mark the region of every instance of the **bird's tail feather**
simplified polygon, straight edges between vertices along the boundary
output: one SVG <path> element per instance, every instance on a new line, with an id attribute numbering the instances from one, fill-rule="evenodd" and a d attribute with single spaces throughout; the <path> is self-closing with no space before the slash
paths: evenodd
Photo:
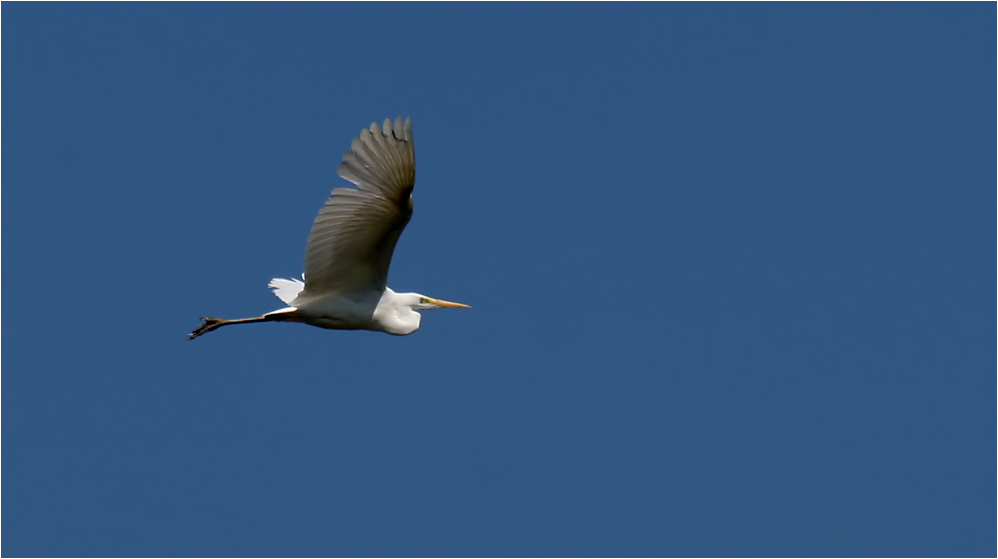
<path id="1" fill-rule="evenodd" d="M 304 287 L 304 283 L 296 279 L 287 279 L 275 278 L 270 281 L 268 286 L 273 290 L 275 295 L 287 305 L 292 306 L 292 303 Z"/>

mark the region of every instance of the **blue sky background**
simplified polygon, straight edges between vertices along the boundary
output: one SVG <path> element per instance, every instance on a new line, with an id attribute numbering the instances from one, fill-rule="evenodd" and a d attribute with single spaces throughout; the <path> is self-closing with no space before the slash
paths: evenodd
<path id="1" fill-rule="evenodd" d="M 419 4 L 4 4 L 2 10 L 2 140 L 4 301 L 2 414 L 3 556 L 995 556 L 995 338 L 996 4 Z M 473 311 L 426 311 L 421 331 L 406 338 L 275 324 L 232 327 L 188 343 L 199 316 L 249 317 L 279 307 L 266 282 L 299 274 L 311 221 L 333 187 L 341 155 L 361 128 L 396 114 L 413 117 L 418 161 L 415 216 L 398 246 L 389 285 L 474 305 Z"/>

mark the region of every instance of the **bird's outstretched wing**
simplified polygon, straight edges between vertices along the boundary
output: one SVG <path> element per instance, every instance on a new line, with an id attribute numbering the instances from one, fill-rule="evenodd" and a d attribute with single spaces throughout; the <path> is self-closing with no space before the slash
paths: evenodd
<path id="1" fill-rule="evenodd" d="M 354 140 L 338 169 L 339 176 L 355 184 L 357 188 L 336 188 L 315 220 L 307 245 L 305 263 L 305 285 L 301 297 L 319 296 L 334 292 L 345 293 L 385 289 L 391 259 L 397 242 L 412 213 L 411 195 L 415 179 L 415 160 L 411 122 L 396 118 L 394 125 L 387 119 L 381 129 L 375 122 Z"/>

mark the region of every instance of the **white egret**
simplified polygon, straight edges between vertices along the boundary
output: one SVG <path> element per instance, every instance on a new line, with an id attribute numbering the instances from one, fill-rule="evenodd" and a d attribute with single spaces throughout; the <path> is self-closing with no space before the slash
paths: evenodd
<path id="1" fill-rule="evenodd" d="M 256 317 L 231 320 L 203 317 L 203 323 L 188 336 L 192 339 L 226 325 L 265 322 L 297 322 L 330 329 L 365 329 L 406 336 L 420 328 L 421 315 L 415 311 L 439 308 L 471 308 L 466 305 L 440 300 L 416 293 L 397 293 L 386 286 L 390 263 L 397 241 L 412 215 L 412 192 L 415 180 L 415 161 L 411 121 L 397 118 L 394 124 L 387 119 L 381 129 L 375 122 L 354 140 L 338 169 L 338 174 L 358 188 L 335 188 L 315 220 L 306 247 L 303 280 L 273 279 L 268 285 L 287 307 Z"/>

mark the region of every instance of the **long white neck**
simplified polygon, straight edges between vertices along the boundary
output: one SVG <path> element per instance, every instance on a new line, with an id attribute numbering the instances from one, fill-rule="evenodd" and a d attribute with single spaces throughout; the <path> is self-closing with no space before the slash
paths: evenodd
<path id="1" fill-rule="evenodd" d="M 377 324 L 387 333 L 395 335 L 407 335 L 419 329 L 422 316 L 411 308 L 418 303 L 420 295 L 412 293 L 396 293 L 387 287 L 378 304 L 374 317 Z"/>

